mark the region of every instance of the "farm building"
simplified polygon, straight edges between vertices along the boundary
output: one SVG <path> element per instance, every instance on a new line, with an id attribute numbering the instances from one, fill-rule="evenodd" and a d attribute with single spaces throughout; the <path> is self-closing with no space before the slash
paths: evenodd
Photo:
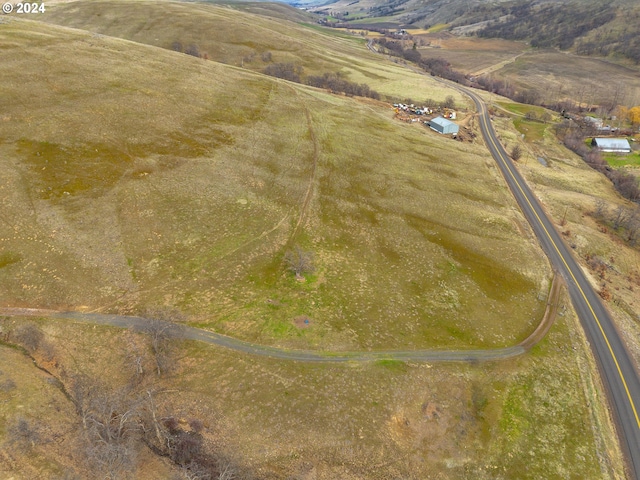
<path id="1" fill-rule="evenodd" d="M 631 148 L 629 143 L 626 139 L 614 138 L 593 138 L 591 143 L 593 147 L 595 147 L 604 152 L 625 153 L 631 153 Z"/>
<path id="2" fill-rule="evenodd" d="M 429 127 L 439 133 L 444 134 L 457 134 L 459 130 L 459 126 L 456 124 L 442 117 L 437 117 L 428 122 Z"/>

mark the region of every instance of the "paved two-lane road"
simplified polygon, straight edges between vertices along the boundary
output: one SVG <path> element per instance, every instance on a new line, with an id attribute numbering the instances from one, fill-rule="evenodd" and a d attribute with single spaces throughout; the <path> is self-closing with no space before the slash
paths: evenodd
<path id="1" fill-rule="evenodd" d="M 599 366 L 617 424 L 622 446 L 627 455 L 628 473 L 631 478 L 640 479 L 640 420 L 638 410 L 640 406 L 640 381 L 637 372 L 608 312 L 543 209 L 513 164 L 497 138 L 492 126 L 486 106 L 480 97 L 471 90 L 455 86 L 461 91 L 473 99 L 478 112 L 482 133 L 489 149 L 524 214 L 528 220 L 553 265 L 565 279 L 575 308 L 586 332 Z"/>

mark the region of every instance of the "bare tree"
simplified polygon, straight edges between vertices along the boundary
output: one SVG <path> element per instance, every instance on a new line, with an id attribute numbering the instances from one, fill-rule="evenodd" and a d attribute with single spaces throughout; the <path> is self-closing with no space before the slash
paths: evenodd
<path id="1" fill-rule="evenodd" d="M 85 376 L 80 375 L 73 378 L 70 392 L 81 420 L 81 449 L 90 468 L 109 479 L 127 478 L 132 470 L 137 456 L 140 408 L 143 400 L 127 387 L 112 390 Z"/>
<path id="2" fill-rule="evenodd" d="M 607 214 L 607 205 L 605 201 L 601 198 L 597 198 L 595 201 L 595 207 L 594 216 L 599 219 L 604 219 Z"/>
<path id="3" fill-rule="evenodd" d="M 184 321 L 184 317 L 179 311 L 166 308 L 148 309 L 144 314 L 147 320 L 142 326 L 137 327 L 137 330 L 145 334 L 149 337 L 156 367 L 156 371 L 159 376 L 171 370 L 175 365 L 175 360 L 171 354 L 171 340 L 175 338 L 179 337 L 181 328 L 176 322 Z"/>
<path id="4" fill-rule="evenodd" d="M 299 245 L 296 245 L 293 250 L 290 250 L 285 253 L 284 260 L 288 269 L 294 273 L 297 279 L 302 279 L 304 273 L 311 273 L 315 270 L 313 253 L 302 249 Z"/>
<path id="5" fill-rule="evenodd" d="M 443 103 L 443 107 L 451 109 L 455 108 L 455 99 L 452 95 L 448 95 Z"/>
<path id="6" fill-rule="evenodd" d="M 138 336 L 130 329 L 126 338 L 126 359 L 125 361 L 126 367 L 133 370 L 132 380 L 134 383 L 139 382 L 143 379 L 145 372 L 146 357 L 144 346 L 140 344 Z"/>
<path id="7" fill-rule="evenodd" d="M 635 246 L 638 242 L 638 238 L 640 235 L 640 215 L 637 208 L 627 215 L 623 225 L 626 231 L 627 240 L 631 246 Z"/>
<path id="8" fill-rule="evenodd" d="M 621 227 L 629 216 L 627 209 L 623 205 L 619 205 L 616 209 L 613 215 L 613 228 L 617 230 L 617 229 Z"/>
<path id="9" fill-rule="evenodd" d="M 171 340 L 177 336 L 178 326 L 172 323 L 162 320 L 152 318 L 148 320 L 146 324 L 140 329 L 143 333 L 147 334 L 150 340 L 151 348 L 154 358 L 158 376 L 169 371 L 174 365 L 173 359 L 171 355 Z"/>

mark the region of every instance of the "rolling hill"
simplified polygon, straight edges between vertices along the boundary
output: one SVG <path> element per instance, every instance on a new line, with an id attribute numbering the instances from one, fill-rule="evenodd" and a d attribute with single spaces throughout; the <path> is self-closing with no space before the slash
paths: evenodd
<path id="1" fill-rule="evenodd" d="M 515 343 L 532 331 L 544 309 L 550 271 L 547 263 L 482 144 L 456 142 L 416 125 L 396 121 L 389 103 L 340 95 L 263 75 L 262 53 L 271 52 L 275 61 L 294 61 L 310 72 L 339 71 L 353 81 L 365 81 L 386 96 L 445 99 L 451 90 L 366 51 L 362 41 L 222 6 L 148 2 L 73 2 L 52 5 L 42 22 L 6 15 L 0 25 L 0 306 L 144 314 L 151 310 L 178 311 L 189 324 L 267 345 L 323 351 L 492 347 Z M 200 447 L 239 467 L 239 478 L 345 478 L 514 478 L 526 471 L 530 478 L 612 478 L 621 470 L 611 427 L 589 373 L 591 365 L 570 308 L 532 353 L 504 363 L 418 364 L 393 360 L 343 364 L 294 362 L 253 356 L 190 341 L 167 340 L 163 351 L 174 367 L 156 374 L 158 348 L 145 333 L 45 317 L 0 317 L 0 476 L 32 478 L 93 478 L 119 468 L 120 478 L 156 479 L 197 474 L 185 455 L 174 461 L 151 447 L 160 428 L 184 441 L 188 453 Z M 103 405 L 107 420 L 135 425 L 127 439 L 128 462 L 108 466 L 91 448 L 85 420 Z M 314 254 L 316 270 L 299 282 L 287 269 L 283 257 L 296 246 Z M 209 60 L 170 50 L 175 41 L 208 53 Z M 454 93 L 459 109 L 466 104 Z"/>
<path id="2" fill-rule="evenodd" d="M 439 83 L 424 80 L 421 76 L 394 64 L 380 62 L 376 55 L 365 50 L 365 40 L 336 31 L 325 29 L 313 24 L 302 24 L 248 12 L 256 7 L 167 2 L 151 2 L 119 1 L 115 9 L 112 2 L 81 1 L 54 5 L 38 18 L 48 22 L 163 48 L 190 51 L 210 60 L 259 72 L 276 63 L 290 63 L 303 69 L 305 75 L 320 75 L 324 73 L 338 73 L 349 81 L 366 84 L 383 95 L 400 99 L 411 98 L 443 98 L 447 95 L 454 95 L 461 104 L 463 99 L 454 91 L 445 91 Z M 270 4 L 262 4 L 262 9 L 271 10 Z M 277 5 L 276 12 L 288 7 Z"/>
<path id="3" fill-rule="evenodd" d="M 331 21 L 355 27 L 366 26 L 371 28 L 450 29 L 458 34 L 527 41 L 535 48 L 556 48 L 574 51 L 581 55 L 614 56 L 625 58 L 636 64 L 640 63 L 639 23 L 640 13 L 637 2 L 622 0 L 607 2 L 598 2 L 591 0 L 565 0 L 557 2 L 536 1 L 496 2 L 469 1 L 415 0 L 391 0 L 387 1 L 367 0 L 354 1 L 341 0 L 311 8 L 314 12 L 332 16 Z"/>

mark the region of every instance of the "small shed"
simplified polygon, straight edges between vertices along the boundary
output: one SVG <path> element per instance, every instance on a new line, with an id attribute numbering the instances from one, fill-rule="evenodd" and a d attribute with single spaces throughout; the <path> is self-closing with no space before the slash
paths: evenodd
<path id="1" fill-rule="evenodd" d="M 629 143 L 626 139 L 622 138 L 593 138 L 591 143 L 593 147 L 595 147 L 604 152 L 625 153 L 631 153 L 631 147 Z"/>
<path id="2" fill-rule="evenodd" d="M 442 117 L 437 117 L 428 122 L 429 127 L 439 133 L 444 134 L 457 134 L 459 130 L 459 126 L 453 122 L 450 121 Z"/>

